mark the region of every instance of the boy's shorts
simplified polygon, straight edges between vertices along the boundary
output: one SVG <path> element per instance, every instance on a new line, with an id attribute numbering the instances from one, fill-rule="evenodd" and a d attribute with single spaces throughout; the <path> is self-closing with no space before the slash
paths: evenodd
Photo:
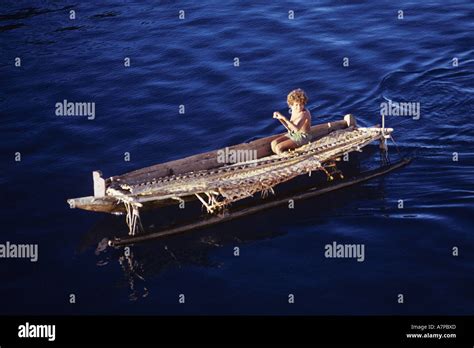
<path id="1" fill-rule="evenodd" d="M 290 130 L 286 136 L 299 146 L 302 146 L 306 144 L 311 141 L 311 136 L 309 133 L 299 132 L 290 132 Z"/>

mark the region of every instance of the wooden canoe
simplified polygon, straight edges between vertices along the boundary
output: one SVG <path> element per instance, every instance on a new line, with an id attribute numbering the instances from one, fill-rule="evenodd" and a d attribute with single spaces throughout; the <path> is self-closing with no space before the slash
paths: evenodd
<path id="1" fill-rule="evenodd" d="M 219 149 L 204 153 L 198 154 L 184 158 L 163 163 L 132 171 L 124 174 L 103 179 L 102 174 L 98 171 L 93 172 L 94 190 L 94 196 L 90 196 L 68 199 L 69 207 L 91 211 L 120 214 L 125 212 L 125 207 L 118 198 L 105 194 L 107 188 L 119 182 L 135 183 L 146 182 L 158 178 L 217 168 L 222 167 L 223 163 L 218 161 L 218 153 L 225 149 Z M 275 135 L 262 138 L 249 142 L 228 147 L 227 150 L 237 150 L 254 151 L 259 159 L 273 155 L 270 143 L 276 138 L 285 133 Z M 322 138 L 335 131 L 357 126 L 353 115 L 346 115 L 344 119 L 311 127 L 311 135 L 313 140 Z M 169 205 L 178 203 L 173 199 L 155 200 L 151 199 L 143 206 L 147 208 L 152 208 Z M 190 195 L 181 197 L 183 201 L 197 200 L 196 195 Z"/>

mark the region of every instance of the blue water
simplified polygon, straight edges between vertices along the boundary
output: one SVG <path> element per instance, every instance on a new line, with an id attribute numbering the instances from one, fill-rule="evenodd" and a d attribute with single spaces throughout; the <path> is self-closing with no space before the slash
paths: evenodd
<path id="1" fill-rule="evenodd" d="M 474 136 L 472 120 L 474 105 L 474 5 L 468 1 L 376 1 L 285 1 L 280 2 L 248 1 L 165 1 L 143 2 L 3 1 L 0 10 L 0 56 L 1 168 L 0 175 L 2 242 L 39 243 L 39 262 L 0 259 L 0 314 L 464 314 L 474 313 L 474 237 L 472 233 L 474 210 Z M 286 114 L 286 93 L 299 86 L 308 93 L 314 124 L 335 120 L 349 112 L 356 115 L 361 126 L 380 123 L 380 103 L 387 99 L 421 103 L 421 117 L 387 116 L 387 125 L 395 129 L 394 137 L 402 153 L 417 156 L 414 162 L 406 168 L 347 190 L 296 204 L 294 212 L 284 207 L 195 233 L 132 247 L 131 266 L 120 266 L 124 250 L 102 249 L 101 239 L 125 231 L 123 218 L 69 209 L 65 199 L 92 194 L 91 171 L 99 169 L 107 176 L 281 132 L 281 125 L 270 117 L 276 109 Z M 365 244 L 366 261 L 324 258 L 324 246 L 332 242 Z M 55 116 L 55 104 L 63 101 L 96 102 L 96 118 Z M 186 295 L 186 304 L 178 304 L 178 294 Z M 288 304 L 289 293 L 295 294 L 295 304 Z M 459 257 L 452 256 L 452 247 L 459 247 Z M 76 304 L 69 304 L 70 293 L 76 296 Z M 185 10 L 185 20 L 178 19 L 179 10 Z M 131 67 L 124 67 L 124 58 L 130 57 Z M 234 247 L 240 247 L 240 257 L 233 256 Z M 404 304 L 397 303 L 398 294 L 404 294 Z M 185 105 L 185 115 L 177 112 L 180 104 Z M 15 67 L 15 57 L 21 57 L 21 67 Z M 15 152 L 21 152 L 21 162 L 15 162 Z M 124 152 L 130 152 L 130 162 L 124 161 Z M 240 67 L 233 66 L 235 56 L 240 59 Z M 295 19 L 288 19 L 289 10 L 294 10 Z M 343 58 L 349 58 L 349 67 L 343 67 Z M 76 19 L 69 19 L 71 9 L 76 12 Z"/>

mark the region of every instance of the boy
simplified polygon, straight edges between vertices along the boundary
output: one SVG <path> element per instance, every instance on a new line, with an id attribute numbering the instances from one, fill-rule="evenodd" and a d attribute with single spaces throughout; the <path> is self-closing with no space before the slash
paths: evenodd
<path id="1" fill-rule="evenodd" d="M 279 112 L 274 112 L 273 117 L 279 120 L 288 130 L 288 134 L 277 138 L 271 142 L 271 148 L 274 153 L 279 154 L 287 150 L 294 149 L 308 143 L 311 139 L 309 132 L 311 127 L 311 115 L 309 110 L 305 109 L 308 99 L 305 93 L 302 89 L 295 89 L 288 94 L 287 101 L 288 105 L 291 109 L 291 119 L 289 120 Z"/>

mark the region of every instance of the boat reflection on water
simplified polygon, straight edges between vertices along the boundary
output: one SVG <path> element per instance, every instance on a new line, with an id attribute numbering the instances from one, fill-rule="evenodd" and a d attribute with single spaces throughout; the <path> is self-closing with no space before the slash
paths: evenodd
<path id="1" fill-rule="evenodd" d="M 129 288 L 129 300 L 134 301 L 148 296 L 149 290 L 146 279 L 153 278 L 168 268 L 195 266 L 210 268 L 219 268 L 222 264 L 211 259 L 217 248 L 234 247 L 247 243 L 274 238 L 287 234 L 287 206 L 283 205 L 235 220 L 188 232 L 159 238 L 136 244 L 121 246 L 109 247 L 108 241 L 118 235 L 127 236 L 128 230 L 120 216 L 106 215 L 85 235 L 80 247 L 82 252 L 95 246 L 95 254 L 98 258 L 97 265 L 102 266 L 118 263 L 123 272 L 124 285 Z M 373 184 L 367 184 L 362 188 L 356 185 L 341 191 L 331 192 L 319 197 L 303 200 L 298 203 L 298 208 L 292 211 L 291 225 L 305 224 L 316 225 L 329 219 L 352 215 L 343 209 L 350 202 L 366 198 L 377 201 L 385 201 L 384 184 L 383 179 Z M 176 207 L 168 207 L 157 211 L 151 211 L 143 216 L 145 234 L 152 234 L 162 230 L 164 226 L 173 226 L 190 222 L 191 211 L 197 209 L 180 209 Z M 340 166 L 344 174 L 354 176 L 367 169 L 361 166 L 361 161 L 353 158 L 349 164 Z M 301 186 L 302 182 L 294 181 L 288 190 L 288 198 L 297 191 L 292 191 L 291 187 Z M 357 215 L 375 214 L 374 210 L 358 211 Z M 266 198 L 265 201 L 282 198 L 281 191 L 278 191 L 276 196 Z M 377 156 L 377 151 L 372 150 L 371 154 L 364 151 L 364 156 Z M 259 197 L 254 204 L 263 202 Z M 198 220 L 206 214 L 201 212 Z M 262 225 L 262 219 L 268 222 Z M 326 179 L 322 176 L 318 180 Z M 379 209 L 379 213 L 385 213 Z"/>
<path id="2" fill-rule="evenodd" d="M 132 301 L 136 301 L 140 297 L 144 298 L 148 296 L 148 288 L 147 290 L 144 274 L 143 264 L 134 258 L 133 250 L 129 247 L 125 247 L 123 255 L 119 257 L 118 261 L 124 273 L 125 278 L 127 279 L 130 291 L 129 299 Z"/>
<path id="3" fill-rule="evenodd" d="M 181 268 L 192 266 L 211 268 L 218 268 L 224 265 L 211 259 L 213 252 L 219 248 L 239 246 L 243 244 L 276 237 L 286 234 L 272 228 L 264 229 L 258 226 L 256 216 L 250 217 L 244 221 L 235 221 L 222 225 L 214 226 L 210 228 L 148 242 L 120 247 L 108 247 L 109 237 L 118 233 L 112 216 L 103 219 L 87 234 L 87 238 L 81 246 L 82 252 L 94 246 L 98 266 L 110 266 L 118 263 L 123 273 L 123 278 L 119 285 L 129 287 L 129 301 L 135 301 L 148 296 L 149 290 L 146 280 L 154 277 L 169 268 Z M 126 229 L 122 226 L 121 231 L 127 233 Z M 251 228 L 247 224 L 253 225 Z"/>

